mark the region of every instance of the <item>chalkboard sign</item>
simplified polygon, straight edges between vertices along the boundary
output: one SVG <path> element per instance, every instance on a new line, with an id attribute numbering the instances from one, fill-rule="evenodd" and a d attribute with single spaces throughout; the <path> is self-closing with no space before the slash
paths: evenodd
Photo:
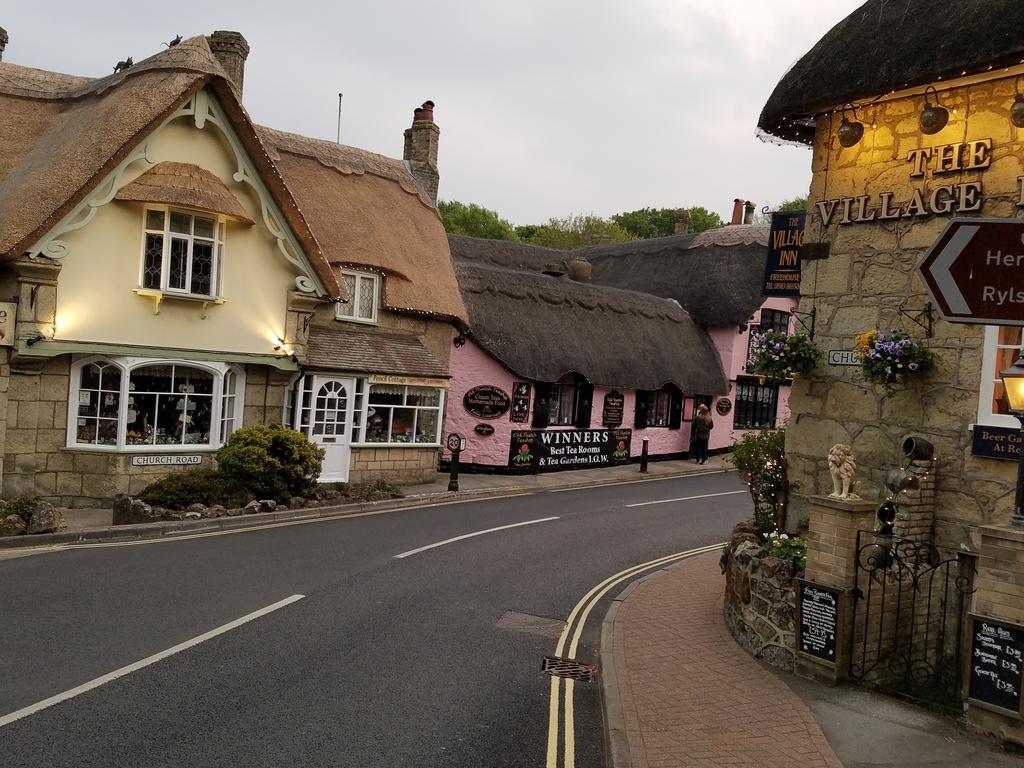
<path id="1" fill-rule="evenodd" d="M 841 591 L 801 580 L 799 592 L 800 607 L 799 650 L 803 653 L 833 665 L 836 661 L 836 653 Z"/>
<path id="2" fill-rule="evenodd" d="M 1024 627 L 1005 623 L 981 616 L 972 616 L 972 638 L 969 680 L 969 698 L 975 702 L 993 707 L 1016 714 L 1020 712 L 1021 698 L 1022 670 L 1024 666 Z"/>
<path id="3" fill-rule="evenodd" d="M 624 396 L 616 390 L 605 394 L 603 407 L 602 424 L 608 427 L 618 427 L 622 425 L 624 414 Z"/>

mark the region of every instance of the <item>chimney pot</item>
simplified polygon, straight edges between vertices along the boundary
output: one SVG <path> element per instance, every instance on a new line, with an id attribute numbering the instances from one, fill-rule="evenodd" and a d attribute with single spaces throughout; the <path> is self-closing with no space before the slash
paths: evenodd
<path id="1" fill-rule="evenodd" d="M 753 215 L 757 205 L 752 201 L 746 201 L 744 207 L 744 214 L 743 223 L 748 225 L 753 223 Z"/>
<path id="2" fill-rule="evenodd" d="M 245 64 L 250 51 L 249 45 L 241 32 L 221 30 L 214 32 L 206 38 L 212 53 L 225 71 L 240 100 L 242 98 L 243 89 Z"/>
<path id="3" fill-rule="evenodd" d="M 0 61 L 2 61 L 3 55 L 4 52 L 9 39 L 7 31 L 4 28 L 0 27 Z"/>
<path id="4" fill-rule="evenodd" d="M 741 224 L 743 222 L 744 208 L 744 200 L 737 198 L 734 200 L 734 204 L 730 224 L 735 225 Z"/>
<path id="5" fill-rule="evenodd" d="M 688 234 L 690 219 L 690 215 L 688 209 L 677 209 L 674 215 L 674 235 L 683 235 Z"/>
<path id="6" fill-rule="evenodd" d="M 436 203 L 439 183 L 439 175 L 437 162 L 438 154 L 438 143 L 440 130 L 433 120 L 434 101 L 428 100 L 414 110 L 414 118 L 411 127 L 405 130 L 403 158 L 409 165 L 413 173 L 424 187 L 431 199 Z"/>

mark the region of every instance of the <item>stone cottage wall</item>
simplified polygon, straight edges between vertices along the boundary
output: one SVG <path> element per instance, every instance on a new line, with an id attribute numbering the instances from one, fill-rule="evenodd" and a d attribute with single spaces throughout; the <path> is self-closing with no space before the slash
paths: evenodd
<path id="1" fill-rule="evenodd" d="M 800 312 L 817 311 L 816 342 L 822 350 L 852 350 L 857 335 L 871 329 L 901 327 L 923 339 L 925 331 L 899 313 L 901 306 L 912 312 L 923 310 L 928 298 L 914 269 L 950 218 L 942 215 L 839 225 L 841 209 L 830 226 L 824 228 L 815 203 L 842 197 L 870 196 L 867 209 L 877 208 L 880 193 L 893 191 L 892 205 L 906 204 L 917 189 L 927 198 L 936 187 L 975 181 L 983 184 L 983 217 L 1016 217 L 1020 175 L 1024 175 L 1024 145 L 1020 131 L 1010 124 L 1008 111 L 1015 95 L 1012 77 L 941 92 L 942 103 L 952 111 L 949 126 L 934 136 L 923 135 L 919 129 L 920 96 L 899 99 L 857 111 L 866 126 L 863 139 L 854 148 L 842 149 L 836 138 L 840 114 L 821 116 L 813 149 L 813 177 L 805 242 L 829 241 L 831 256 L 804 264 Z M 935 445 L 938 465 L 935 532 L 938 543 L 955 549 L 961 541 L 976 550 L 980 544 L 977 526 L 1006 520 L 1012 508 L 1016 468 L 1013 463 L 972 457 L 970 425 L 977 419 L 984 333 L 983 327 L 936 321 L 929 345 L 936 357 L 936 368 L 922 381 L 891 394 L 864 381 L 855 367 L 824 367 L 795 381 L 790 400 L 791 417 L 787 434 L 788 473 L 794 485 L 792 519 L 806 516 L 806 501 L 798 497 L 829 492 L 830 482 L 825 459 L 833 443 L 851 443 L 858 459 L 861 496 L 877 499 L 886 468 L 898 463 L 900 443 L 906 434 L 922 435 Z M 914 149 L 992 138 L 992 163 L 989 169 L 913 178 L 907 154 Z"/>

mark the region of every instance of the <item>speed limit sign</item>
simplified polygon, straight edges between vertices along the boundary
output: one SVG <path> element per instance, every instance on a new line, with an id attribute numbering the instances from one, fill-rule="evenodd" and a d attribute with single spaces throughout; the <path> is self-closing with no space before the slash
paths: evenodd
<path id="1" fill-rule="evenodd" d="M 446 444 L 449 451 L 454 452 L 458 452 L 464 450 L 466 446 L 466 441 L 464 437 L 457 433 L 450 433 L 447 437 Z"/>

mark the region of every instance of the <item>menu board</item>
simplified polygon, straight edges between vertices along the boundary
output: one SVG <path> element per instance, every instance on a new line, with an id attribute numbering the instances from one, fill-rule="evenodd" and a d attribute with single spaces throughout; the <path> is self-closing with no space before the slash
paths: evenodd
<path id="1" fill-rule="evenodd" d="M 1024 655 L 1024 627 L 1005 623 L 981 616 L 972 616 L 969 698 L 976 702 L 1014 713 L 1020 713 L 1022 674 Z"/>
<path id="2" fill-rule="evenodd" d="M 835 664 L 841 590 L 801 581 L 799 592 L 800 607 L 799 650 L 803 653 L 829 663 Z"/>
<path id="3" fill-rule="evenodd" d="M 602 421 L 603 426 L 610 427 L 619 427 L 623 423 L 624 413 L 624 396 L 620 393 L 616 391 L 605 393 L 603 408 Z"/>

